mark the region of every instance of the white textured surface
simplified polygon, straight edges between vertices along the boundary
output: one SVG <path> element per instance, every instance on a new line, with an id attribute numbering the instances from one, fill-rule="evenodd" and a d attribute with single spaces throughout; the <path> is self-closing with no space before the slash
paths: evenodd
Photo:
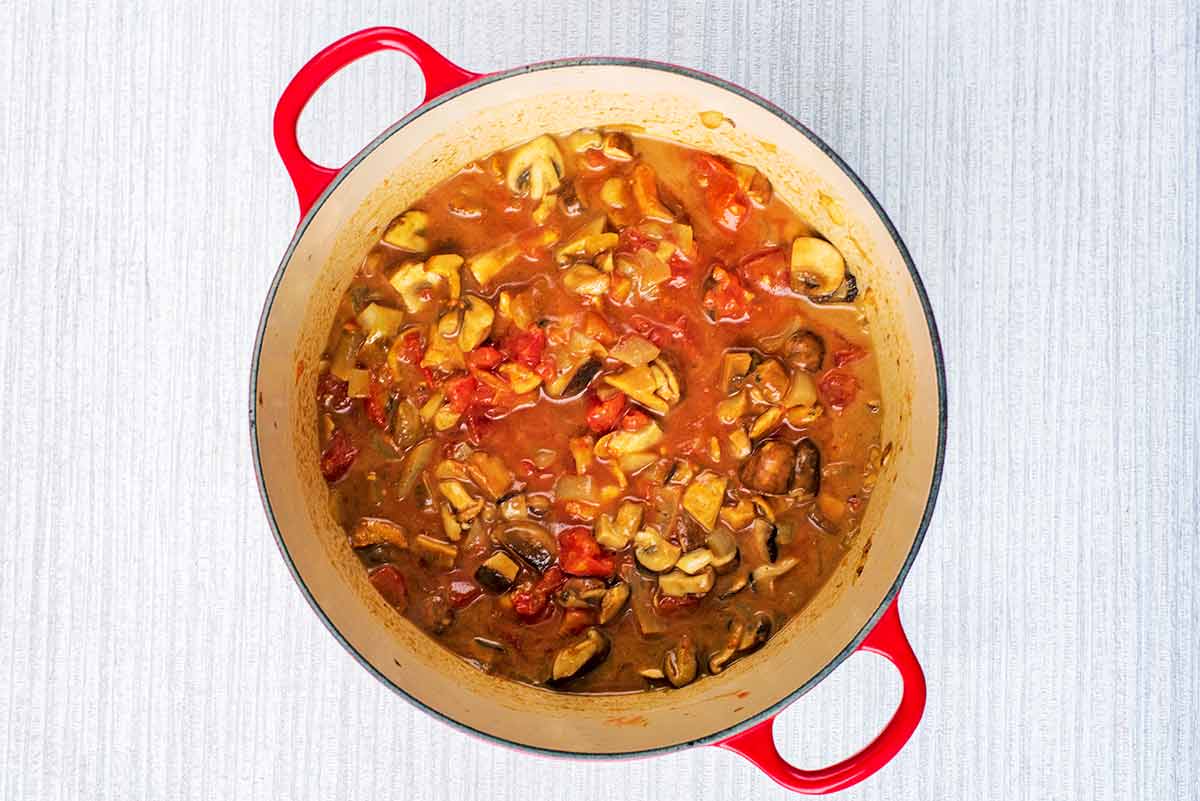
<path id="1" fill-rule="evenodd" d="M 755 6 L 567 3 L 521 7 L 474 0 L 449 13 L 425 3 L 205 3 L 27 3 L 0 12 L 0 172 L 9 202 L 0 218 L 0 373 L 7 381 L 0 408 L 0 799 L 113 798 L 776 798 L 777 788 L 734 755 L 709 748 L 626 764 L 550 761 L 471 739 L 415 710 L 359 669 L 310 612 L 276 552 L 253 484 L 246 423 L 248 359 L 261 301 L 296 221 L 294 196 L 270 143 L 270 112 L 286 80 L 319 46 L 368 23 L 406 25 L 465 66 L 485 71 L 568 54 L 640 55 L 698 67 L 752 88 L 807 122 L 855 167 L 890 212 L 922 271 L 942 328 L 950 379 L 951 443 L 939 510 L 903 596 L 902 612 L 930 680 L 929 708 L 918 734 L 892 765 L 846 797 L 975 799 L 1200 798 L 1200 410 L 1200 40 L 1200 12 L 1184 0 L 1082 7 L 1069 0 L 1030 1 L 1000 8 L 968 2 L 853 0 Z M 784 751 L 811 766 L 853 751 L 884 721 L 898 693 L 897 678 L 878 661 L 857 656 L 780 719 Z M 348 156 L 420 96 L 420 78 L 401 56 L 379 56 L 353 68 L 312 104 L 301 139 L 326 160 Z"/>

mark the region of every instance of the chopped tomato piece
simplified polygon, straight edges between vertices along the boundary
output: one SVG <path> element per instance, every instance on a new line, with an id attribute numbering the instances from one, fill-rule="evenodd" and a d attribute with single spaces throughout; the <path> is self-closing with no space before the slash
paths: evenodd
<path id="1" fill-rule="evenodd" d="M 585 576 L 606 577 L 611 576 L 616 567 L 612 557 L 604 554 L 591 532 L 585 527 L 571 527 L 558 534 L 559 552 L 559 564 L 566 573 L 577 576 Z"/>
<path id="2" fill-rule="evenodd" d="M 481 588 L 473 582 L 465 579 L 454 579 L 449 582 L 448 590 L 450 605 L 457 609 L 466 607 L 482 593 Z"/>
<path id="3" fill-rule="evenodd" d="M 385 365 L 381 365 L 371 369 L 368 390 L 368 395 L 364 400 L 364 406 L 367 416 L 376 427 L 385 430 L 390 426 L 387 407 L 392 381 L 391 370 Z"/>
<path id="4" fill-rule="evenodd" d="M 672 323 L 660 322 L 636 313 L 631 319 L 634 329 L 662 349 L 679 349 L 683 351 L 690 357 L 694 358 L 699 355 L 693 339 L 688 330 L 688 320 L 686 316 L 681 315 Z"/>
<path id="5" fill-rule="evenodd" d="M 334 483 L 344 477 L 349 470 L 359 452 L 348 433 L 342 429 L 336 429 L 322 454 L 320 464 L 322 474 L 327 482 Z"/>
<path id="6" fill-rule="evenodd" d="M 678 289 L 688 286 L 691 280 L 692 268 L 692 264 L 683 256 L 678 249 L 668 258 L 668 266 L 671 273 L 671 277 L 668 281 L 668 286 Z"/>
<path id="7" fill-rule="evenodd" d="M 425 347 L 422 335 L 419 330 L 412 330 L 405 334 L 402 340 L 402 346 L 398 355 L 401 361 L 415 365 L 419 364 L 424 355 Z"/>
<path id="8" fill-rule="evenodd" d="M 737 270 L 749 285 L 762 287 L 772 292 L 782 292 L 790 289 L 790 266 L 781 248 L 772 248 L 767 250 L 753 253 L 741 260 Z"/>
<path id="9" fill-rule="evenodd" d="M 589 429 L 593 432 L 599 434 L 607 433 L 615 427 L 626 407 L 626 396 L 621 392 L 616 392 L 607 400 L 601 400 L 594 392 L 589 396 L 587 413 L 586 418 Z"/>
<path id="10" fill-rule="evenodd" d="M 468 376 L 463 376 L 446 381 L 445 390 L 447 402 L 451 410 L 459 414 L 466 412 L 474 400 L 478 383 L 475 378 Z"/>
<path id="11" fill-rule="evenodd" d="M 868 351 L 855 345 L 848 345 L 848 347 L 834 352 L 832 356 L 832 360 L 835 367 L 840 368 L 864 358 L 868 355 Z"/>
<path id="12" fill-rule="evenodd" d="M 348 382 L 339 379 L 331 373 L 324 373 L 318 378 L 317 389 L 318 403 L 325 411 L 336 413 L 346 413 L 352 408 L 352 402 L 348 395 Z"/>
<path id="13" fill-rule="evenodd" d="M 703 306 L 715 320 L 743 320 L 749 314 L 749 302 L 753 299 L 753 295 L 743 287 L 737 276 L 717 265 L 712 271 L 711 284 L 705 293 L 703 300 Z"/>
<path id="14" fill-rule="evenodd" d="M 403 576 L 395 566 L 390 564 L 384 564 L 371 569 L 368 574 L 369 580 L 386 602 L 403 612 L 407 604 L 407 594 L 405 581 Z"/>
<path id="15" fill-rule="evenodd" d="M 659 612 L 666 614 L 672 614 L 695 606 L 699 603 L 703 596 L 695 595 L 673 596 L 660 593 L 656 593 L 654 603 Z"/>
<path id="16" fill-rule="evenodd" d="M 466 354 L 466 361 L 469 367 L 481 370 L 491 370 L 498 366 L 504 359 L 503 355 L 497 348 L 490 346 L 481 346 Z"/>
<path id="17" fill-rule="evenodd" d="M 822 399 L 835 411 L 840 411 L 853 402 L 859 388 L 857 380 L 853 375 L 835 369 L 827 372 L 820 380 L 818 384 Z"/>
<path id="18" fill-rule="evenodd" d="M 742 190 L 732 169 L 720 159 L 706 153 L 697 153 L 694 160 L 697 174 L 697 182 L 704 190 L 706 207 L 715 224 L 728 232 L 736 232 L 746 220 L 750 210 L 749 200 Z"/>
<path id="19" fill-rule="evenodd" d="M 642 249 L 654 250 L 657 246 L 656 241 L 641 230 L 633 226 L 627 226 L 619 231 L 618 251 L 626 253 L 634 253 Z"/>
<path id="20" fill-rule="evenodd" d="M 511 595 L 514 612 L 525 622 L 535 622 L 542 617 L 548 606 L 551 594 L 565 582 L 566 578 L 561 568 L 556 565 L 551 567 L 535 582 L 524 582 Z"/>
<path id="21" fill-rule="evenodd" d="M 509 336 L 501 348 L 515 361 L 531 369 L 537 369 L 542 359 L 546 346 L 546 333 L 541 329 L 536 327 L 529 331 L 519 331 Z"/>
<path id="22" fill-rule="evenodd" d="M 630 409 L 620 421 L 620 426 L 623 431 L 634 431 L 642 429 L 651 422 L 651 418 L 646 414 L 636 409 Z"/>
<path id="23" fill-rule="evenodd" d="M 472 410 L 466 417 L 467 436 L 469 441 L 473 446 L 478 447 L 481 445 L 488 429 L 493 422 L 481 411 Z"/>

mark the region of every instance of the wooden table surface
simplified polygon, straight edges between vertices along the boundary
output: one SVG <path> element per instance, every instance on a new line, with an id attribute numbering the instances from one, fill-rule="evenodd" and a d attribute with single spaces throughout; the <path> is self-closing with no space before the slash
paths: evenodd
<path id="1" fill-rule="evenodd" d="M 361 670 L 312 615 L 275 549 L 253 481 L 246 418 L 250 347 L 265 292 L 296 222 L 295 197 L 270 143 L 270 114 L 283 85 L 313 52 L 344 33 L 375 23 L 407 26 L 468 68 L 489 70 L 582 53 L 642 56 L 693 66 L 741 83 L 798 116 L 841 153 L 875 191 L 907 241 L 929 289 L 947 352 L 951 424 L 947 468 L 937 515 L 902 596 L 902 612 L 930 683 L 929 708 L 915 738 L 893 763 L 846 798 L 1031 799 L 1200 798 L 1200 410 L 1200 161 L 1200 14 L 1194 2 L 1080 4 L 1059 0 L 994 5 L 958 0 L 816 0 L 800 4 L 460 1 L 451 12 L 428 2 L 204 2 L 12 3 L 0 15 L 0 166 L 8 202 L 0 217 L 2 273 L 0 444 L 0 799 L 115 798 L 726 799 L 785 795 L 736 756 L 712 748 L 624 763 L 550 761 L 471 739 L 406 704 Z M 780 718 L 783 751 L 809 767 L 853 752 L 883 723 L 899 695 L 898 678 L 878 659 L 858 655 Z M 339 164 L 422 95 L 415 67 L 392 54 L 356 64 L 319 96 L 302 120 L 302 142 L 324 161 Z"/>

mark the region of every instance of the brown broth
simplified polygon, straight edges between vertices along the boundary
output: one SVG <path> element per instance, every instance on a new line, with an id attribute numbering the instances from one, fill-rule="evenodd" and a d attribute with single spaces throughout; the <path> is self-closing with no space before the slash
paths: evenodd
<path id="1" fill-rule="evenodd" d="M 529 246 L 487 286 L 480 286 L 466 265 L 461 270 L 462 291 L 483 298 L 497 312 L 488 343 L 503 345 L 518 327 L 500 313 L 502 291 L 513 297 L 536 286 L 536 318 L 549 341 L 548 352 L 562 352 L 570 332 L 584 330 L 586 313 L 599 314 L 618 338 L 646 332 L 645 319 L 686 331 L 681 339 L 663 339 L 662 354 L 677 374 L 682 396 L 664 416 L 649 415 L 664 429 L 656 463 L 630 478 L 623 490 L 606 460 L 594 459 L 586 471 L 596 485 L 614 488 L 584 513 L 610 515 L 627 499 L 646 501 L 649 510 L 675 460 L 731 477 L 725 496 L 726 507 L 754 494 L 741 486 L 727 426 L 717 420 L 715 409 L 726 396 L 721 381 L 723 354 L 730 349 L 752 349 L 759 358 L 782 358 L 776 345 L 798 328 L 813 332 L 824 342 L 824 359 L 812 379 L 822 389 L 814 420 L 784 422 L 768 436 L 791 444 L 808 437 L 821 451 L 820 497 L 784 496 L 770 499 L 782 530 L 775 565 L 793 558 L 796 565 L 767 588 L 765 581 L 721 597 L 757 563 L 750 525 L 734 533 L 742 555 L 736 569 L 716 575 L 714 588 L 691 604 L 665 611 L 655 605 L 657 577 L 638 565 L 629 546 L 614 554 L 614 580 L 628 581 L 634 596 L 615 619 L 600 628 L 612 643 L 609 656 L 588 672 L 558 686 L 574 692 L 627 692 L 665 685 L 638 672 L 662 667 L 666 652 L 688 637 L 705 675 L 710 657 L 727 646 L 732 621 L 749 622 L 756 613 L 770 617 L 773 633 L 806 604 L 833 572 L 864 512 L 880 450 L 879 376 L 862 316 L 852 302 L 818 302 L 778 282 L 771 292 L 745 277 L 747 256 L 778 247 L 784 266 L 793 239 L 816 233 L 776 197 L 764 197 L 762 176 L 742 181 L 732 203 L 749 203 L 737 231 L 721 228 L 709 200 L 723 184 L 716 178 L 703 187 L 697 152 L 669 142 L 618 135 L 610 141 L 631 150 L 634 160 L 605 159 L 603 149 L 572 153 L 572 137 L 556 137 L 565 165 L 554 206 L 539 224 L 534 216 L 538 203 L 509 189 L 504 170 L 517 151 L 506 151 L 471 164 L 413 204 L 428 215 L 425 253 L 406 252 L 381 241 L 367 258 L 343 300 L 330 336 L 323 370 L 328 371 L 344 334 L 356 332 L 355 315 L 369 302 L 402 309 L 405 302 L 388 280 L 400 266 L 443 252 L 472 257 L 516 239 L 527 244 L 537 231 L 556 230 L 559 240 L 549 247 Z M 440 570 L 421 560 L 411 546 L 418 533 L 446 541 L 433 469 L 442 459 L 462 455 L 468 446 L 502 458 L 515 477 L 512 490 L 553 503 L 539 522 L 552 533 L 594 522 L 575 518 L 553 497 L 558 476 L 575 472 L 568 440 L 587 432 L 588 396 L 604 385 L 603 378 L 626 368 L 609 358 L 584 393 L 558 400 L 537 389 L 511 407 L 484 411 L 477 431 L 462 422 L 435 434 L 437 454 L 412 493 L 400 498 L 395 484 L 403 470 L 404 444 L 369 419 L 365 399 L 342 399 L 345 385 L 325 377 L 319 386 L 322 447 L 329 456 L 331 432 L 341 431 L 358 451 L 346 474 L 330 483 L 336 518 L 350 531 L 365 517 L 384 518 L 404 527 L 409 547 L 374 545 L 357 551 L 365 566 L 391 565 L 404 580 L 399 609 L 446 647 L 487 671 L 535 685 L 547 685 L 555 653 L 584 636 L 562 631 L 566 611 L 551 599 L 543 618 L 530 623 L 513 612 L 511 593 L 482 592 L 455 610 L 453 597 L 465 598 L 480 564 L 497 549 L 492 539 L 499 521 L 462 532 L 452 568 Z M 635 230 L 646 225 L 641 204 L 629 196 L 623 208 L 606 203 L 605 182 L 616 179 L 628 189 L 637 163 L 653 167 L 662 204 L 694 232 L 694 252 L 675 261 L 675 277 L 647 298 L 634 291 L 622 303 L 614 290 L 621 270 L 612 273 L 610 292 L 593 302 L 564 288 L 554 252 L 584 222 L 605 211 L 608 231 L 623 219 Z M 420 408 L 434 392 L 415 365 L 388 366 L 389 338 L 360 348 L 351 367 L 383 375 L 382 408 L 391 409 L 404 397 Z M 714 262 L 742 277 L 754 296 L 745 319 L 712 321 L 702 308 Z M 705 532 L 687 512 L 676 508 L 666 536 L 687 551 L 705 544 Z M 406 311 L 398 340 L 416 325 L 425 340 L 448 304 L 443 298 L 422 311 Z M 851 376 L 858 389 L 845 407 L 837 410 L 826 378 L 832 373 Z M 462 370 L 434 371 L 433 384 L 444 389 Z M 644 632 L 633 607 L 636 603 L 653 626 L 662 632 Z M 523 564 L 516 584 L 537 580 L 536 572 Z M 555 452 L 540 468 L 531 461 L 541 448 Z M 573 192 L 584 208 L 575 215 L 564 200 Z M 637 240 L 623 232 L 618 254 Z M 709 450 L 713 437 L 721 447 L 718 459 Z M 497 516 L 494 502 L 478 517 Z M 739 423 L 743 430 L 757 415 L 748 413 Z M 504 650 L 479 644 L 481 636 Z"/>

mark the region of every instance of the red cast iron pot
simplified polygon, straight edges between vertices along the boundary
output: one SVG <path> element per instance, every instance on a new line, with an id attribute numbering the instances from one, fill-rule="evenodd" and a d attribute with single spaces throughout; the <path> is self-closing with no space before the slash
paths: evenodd
<path id="1" fill-rule="evenodd" d="M 595 757 L 647 755 L 700 744 L 716 745 L 745 756 L 784 787 L 803 793 L 831 793 L 860 782 L 886 764 L 912 735 L 925 707 L 926 680 L 901 627 L 896 598 L 931 517 L 943 462 L 946 418 L 944 369 L 934 320 L 921 281 L 897 232 L 862 182 L 818 137 L 776 106 L 728 82 L 680 67 L 633 59 L 581 58 L 547 62 L 482 76 L 457 67 L 411 33 L 393 28 L 372 28 L 341 39 L 308 61 L 284 91 L 275 114 L 275 141 L 299 197 L 302 219 L 269 291 L 255 347 L 250 414 L 253 450 L 262 498 L 281 550 L 312 607 L 361 664 L 400 694 L 452 724 L 508 745 L 550 754 Z M 678 690 L 614 696 L 571 696 L 522 685 L 480 673 L 424 635 L 374 594 L 328 508 L 328 491 L 319 473 L 314 392 L 316 369 L 337 302 L 385 223 L 467 162 L 542 133 L 616 124 L 641 126 L 644 132 L 753 164 L 770 178 L 777 193 L 844 252 L 865 291 L 862 300 L 881 370 L 886 459 L 862 528 L 840 568 L 808 606 L 759 651 L 723 672 Z M 862 752 L 823 770 L 799 770 L 781 757 L 773 740 L 773 717 L 858 649 L 878 653 L 897 666 L 903 681 L 902 701 L 884 730 Z M 409 54 L 425 74 L 426 101 L 339 169 L 318 166 L 300 151 L 294 126 L 307 101 L 332 74 L 363 55 L 386 49 Z"/>

